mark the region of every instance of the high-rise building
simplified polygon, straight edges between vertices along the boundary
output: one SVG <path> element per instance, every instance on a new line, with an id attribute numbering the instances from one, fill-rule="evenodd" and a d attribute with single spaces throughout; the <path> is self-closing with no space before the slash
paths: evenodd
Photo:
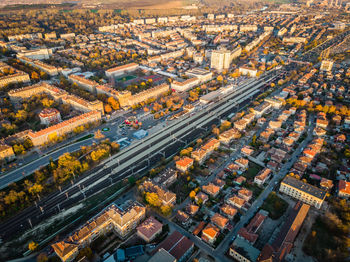
<path id="1" fill-rule="evenodd" d="M 211 68 L 214 69 L 215 69 L 220 72 L 224 70 L 224 69 L 228 69 L 232 60 L 231 56 L 231 52 L 228 50 L 213 50 L 211 56 Z"/>

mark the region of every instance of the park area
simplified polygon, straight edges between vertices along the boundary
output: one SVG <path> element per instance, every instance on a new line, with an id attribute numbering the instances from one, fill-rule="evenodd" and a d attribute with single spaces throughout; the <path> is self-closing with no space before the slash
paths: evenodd
<path id="1" fill-rule="evenodd" d="M 288 203 L 277 195 L 275 192 L 271 192 L 265 201 L 262 206 L 262 209 L 267 211 L 269 212 L 269 216 L 270 218 L 275 220 L 280 218 L 286 211 L 288 207 Z"/>

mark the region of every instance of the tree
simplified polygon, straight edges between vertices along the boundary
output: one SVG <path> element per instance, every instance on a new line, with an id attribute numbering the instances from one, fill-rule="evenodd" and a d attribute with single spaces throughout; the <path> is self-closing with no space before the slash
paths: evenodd
<path id="1" fill-rule="evenodd" d="M 36 182 L 33 186 L 28 189 L 28 192 L 33 195 L 37 195 L 41 193 L 43 190 L 43 186 L 39 184 L 36 184 Z"/>
<path id="2" fill-rule="evenodd" d="M 47 98 L 43 98 L 41 102 L 43 106 L 48 108 L 52 106 L 54 102 L 52 99 Z"/>
<path id="3" fill-rule="evenodd" d="M 255 135 L 253 135 L 252 140 L 252 144 L 255 145 L 256 143 L 257 136 Z"/>
<path id="4" fill-rule="evenodd" d="M 33 71 L 31 75 L 31 78 L 34 80 L 39 80 L 40 78 L 38 73 L 34 71 Z"/>
<path id="5" fill-rule="evenodd" d="M 168 205 L 165 205 L 161 206 L 161 213 L 166 216 L 170 215 L 172 211 L 172 208 Z"/>
<path id="6" fill-rule="evenodd" d="M 226 120 L 224 121 L 223 121 L 220 127 L 220 131 L 224 131 L 230 128 L 231 126 L 231 122 L 230 122 Z"/>
<path id="7" fill-rule="evenodd" d="M 160 203 L 159 198 L 157 194 L 152 192 L 153 193 L 147 192 L 145 196 L 145 198 L 146 202 L 152 206 L 158 207 L 159 205 L 160 207 Z"/>
<path id="8" fill-rule="evenodd" d="M 114 97 L 109 97 L 107 101 L 109 105 L 110 105 L 113 110 L 118 110 L 120 107 L 118 102 L 116 101 Z"/>
<path id="9" fill-rule="evenodd" d="M 218 136 L 220 133 L 220 132 L 219 128 L 215 127 L 212 129 L 212 133 Z"/>
<path id="10" fill-rule="evenodd" d="M 196 192 L 192 190 L 189 195 L 189 197 L 193 200 L 195 197 L 196 196 Z"/>
<path id="11" fill-rule="evenodd" d="M 107 103 L 104 107 L 105 112 L 108 114 L 112 111 L 112 107 L 108 104 Z"/>
<path id="12" fill-rule="evenodd" d="M 23 145 L 21 144 L 17 145 L 19 144 L 15 144 L 13 147 L 13 150 L 16 155 L 20 155 L 24 153 L 25 151 L 25 149 Z"/>
<path id="13" fill-rule="evenodd" d="M 94 134 L 94 137 L 97 139 L 102 139 L 106 137 L 102 134 L 101 130 L 97 130 Z"/>
<path id="14" fill-rule="evenodd" d="M 33 241 L 31 241 L 28 245 L 28 249 L 33 252 L 34 251 L 38 248 L 38 243 L 37 243 Z"/>

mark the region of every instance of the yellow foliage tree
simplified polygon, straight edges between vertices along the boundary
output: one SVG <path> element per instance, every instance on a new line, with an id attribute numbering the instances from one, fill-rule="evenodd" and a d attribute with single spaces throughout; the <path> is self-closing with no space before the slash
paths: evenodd
<path id="1" fill-rule="evenodd" d="M 170 215 L 172 211 L 172 208 L 168 205 L 164 205 L 159 209 L 161 209 L 161 213 L 166 216 Z"/>
<path id="2" fill-rule="evenodd" d="M 153 193 L 147 192 L 145 196 L 145 198 L 146 202 L 152 206 L 159 207 L 160 205 L 160 203 L 159 198 L 157 194 L 152 192 Z"/>
<path id="3" fill-rule="evenodd" d="M 38 244 L 36 242 L 32 241 L 28 244 L 28 248 L 30 251 L 34 251 L 38 248 Z"/>
<path id="4" fill-rule="evenodd" d="M 195 198 L 196 194 L 196 192 L 192 190 L 189 195 L 190 198 L 193 199 Z"/>

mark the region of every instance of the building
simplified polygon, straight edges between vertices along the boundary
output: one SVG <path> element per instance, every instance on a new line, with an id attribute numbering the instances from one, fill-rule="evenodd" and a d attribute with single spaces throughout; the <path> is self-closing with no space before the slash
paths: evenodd
<path id="1" fill-rule="evenodd" d="M 220 233 L 220 229 L 211 223 L 209 223 L 202 231 L 202 239 L 206 242 L 212 245 L 213 245 Z"/>
<path id="2" fill-rule="evenodd" d="M 147 261 L 150 262 L 177 262 L 176 258 L 169 253 L 169 252 L 162 248 L 161 248 Z"/>
<path id="3" fill-rule="evenodd" d="M 254 181 L 257 185 L 262 186 L 270 177 L 272 173 L 272 170 L 268 168 L 264 168 L 263 170 L 259 172 L 259 174 L 255 176 Z"/>
<path id="4" fill-rule="evenodd" d="M 243 74 L 241 75 L 246 75 L 252 77 L 256 77 L 258 72 L 258 70 L 254 68 L 246 66 L 241 66 L 239 69 L 239 73 Z"/>
<path id="5" fill-rule="evenodd" d="M 121 76 L 129 72 L 132 72 L 138 69 L 139 67 L 140 66 L 136 63 L 130 63 L 125 65 L 119 66 L 106 70 L 105 73 L 107 77 L 114 77 Z"/>
<path id="6" fill-rule="evenodd" d="M 31 59 L 25 56 L 21 56 L 23 57 L 18 57 L 19 60 L 25 63 L 27 63 L 31 65 L 36 68 L 37 68 L 51 76 L 57 76 L 59 72 L 58 68 L 55 67 L 45 63 L 39 60 Z"/>
<path id="7" fill-rule="evenodd" d="M 227 199 L 226 202 L 231 205 L 239 209 L 243 208 L 246 203 L 246 200 L 235 195 L 234 196 Z"/>
<path id="8" fill-rule="evenodd" d="M 195 160 L 200 164 L 204 164 L 203 163 L 210 155 L 215 149 L 219 148 L 220 144 L 220 141 L 216 139 L 210 139 L 210 140 L 198 149 L 194 151 L 191 152 L 191 157 Z"/>
<path id="9" fill-rule="evenodd" d="M 24 83 L 29 82 L 30 82 L 30 78 L 28 74 L 22 71 L 16 69 L 2 62 L 0 62 L 0 72 L 1 72 L 3 76 L 0 77 L 0 88 L 4 87 L 10 84 L 24 82 Z M 6 70 L 11 71 L 14 73 L 10 74 L 5 73 Z"/>
<path id="10" fill-rule="evenodd" d="M 43 129 L 39 131 L 29 131 L 28 136 L 31 140 L 34 146 L 40 146 L 53 140 L 58 137 L 72 132 L 77 127 L 87 124 L 95 122 L 99 122 L 101 119 L 101 113 L 98 111 L 91 111 L 75 117 L 70 119 L 51 126 L 47 128 Z"/>
<path id="11" fill-rule="evenodd" d="M 195 77 L 193 77 L 186 80 L 180 82 L 175 80 L 171 83 L 171 88 L 178 92 L 184 92 L 192 88 L 193 87 L 197 86 L 200 82 L 199 78 Z"/>
<path id="12" fill-rule="evenodd" d="M 15 157 L 15 155 L 12 147 L 6 144 L 1 142 L 0 145 L 0 160 L 10 161 L 14 159 Z"/>
<path id="13" fill-rule="evenodd" d="M 97 215 L 89 221 L 85 223 L 82 227 L 75 231 L 69 236 L 63 240 L 52 245 L 52 247 L 62 261 L 73 261 L 78 253 L 79 249 L 84 247 L 92 242 L 100 236 L 105 234 L 113 229 L 121 238 L 125 238 L 140 222 L 145 216 L 146 208 L 137 202 L 129 201 L 120 206 L 113 204 L 107 207 Z"/>
<path id="14" fill-rule="evenodd" d="M 234 241 L 230 247 L 229 251 L 229 255 L 234 258 L 235 261 L 246 262 L 255 262 L 257 259 L 259 255 L 260 251 L 252 246 L 250 243 L 238 236 Z"/>
<path id="15" fill-rule="evenodd" d="M 222 144 L 227 145 L 228 145 L 235 139 L 239 139 L 241 136 L 240 132 L 235 128 L 232 128 L 223 132 L 219 135 L 219 140 Z"/>
<path id="16" fill-rule="evenodd" d="M 191 158 L 187 157 L 183 157 L 183 158 L 177 161 L 176 162 L 176 168 L 182 172 L 186 172 L 190 167 L 192 167 L 194 160 Z"/>
<path id="17" fill-rule="evenodd" d="M 68 262 L 73 261 L 78 254 L 79 252 L 79 246 L 75 244 L 69 243 L 67 243 L 63 241 L 62 241 L 52 245 L 52 247 L 59 258 L 64 262 Z"/>
<path id="18" fill-rule="evenodd" d="M 172 193 L 172 192 L 167 190 L 162 187 L 158 186 L 158 185 L 153 183 L 150 179 L 147 179 L 140 187 L 140 189 L 144 192 L 156 193 L 157 194 L 159 199 L 162 203 L 164 205 L 166 205 L 171 206 L 175 204 L 176 200 L 176 194 Z"/>
<path id="19" fill-rule="evenodd" d="M 272 108 L 271 104 L 267 102 L 264 102 L 262 103 L 257 106 L 253 108 L 253 113 L 254 113 L 256 118 L 260 118 L 263 114 L 268 113 L 266 112 Z"/>
<path id="20" fill-rule="evenodd" d="M 260 210 L 251 220 L 249 224 L 245 227 L 243 227 L 239 230 L 238 235 L 243 238 L 247 241 L 252 244 L 255 244 L 256 240 L 258 239 L 259 235 L 257 234 L 260 228 L 264 221 L 267 217 L 268 216 L 268 212 L 263 210 Z"/>
<path id="21" fill-rule="evenodd" d="M 33 85 L 17 89 L 10 90 L 8 93 L 10 100 L 14 103 L 18 103 L 25 99 L 37 94 L 41 94 L 44 93 L 50 95 L 55 101 L 60 102 L 64 104 L 68 104 L 75 109 L 83 112 L 98 111 L 102 114 L 104 114 L 104 110 L 102 102 L 98 100 L 92 101 L 88 101 L 74 95 L 70 94 L 64 90 L 57 87 L 49 84 L 45 82 L 40 82 L 40 83 Z"/>
<path id="22" fill-rule="evenodd" d="M 309 205 L 298 202 L 290 212 L 288 215 L 286 220 L 272 244 L 266 244 L 263 248 L 259 256 L 257 261 L 261 262 L 280 261 L 284 261 L 286 255 L 289 254 L 293 246 L 294 241 L 307 215 L 310 208 Z"/>
<path id="23" fill-rule="evenodd" d="M 44 108 L 39 114 L 39 116 L 41 124 L 45 125 L 49 125 L 56 124 L 60 122 L 61 122 L 61 117 L 60 113 L 57 109 L 53 108 Z"/>
<path id="24" fill-rule="evenodd" d="M 79 86 L 83 88 L 89 92 L 92 93 L 96 93 L 96 88 L 99 84 L 97 82 L 87 79 L 83 76 L 75 75 L 76 74 L 72 74 L 68 76 L 68 80 L 72 82 L 72 83 L 76 83 Z"/>
<path id="25" fill-rule="evenodd" d="M 148 243 L 150 242 L 158 235 L 162 232 L 162 228 L 163 224 L 161 223 L 152 216 L 147 219 L 141 224 L 137 227 L 137 235 Z"/>
<path id="26" fill-rule="evenodd" d="M 202 186 L 202 190 L 206 193 L 215 198 L 219 193 L 220 191 L 220 187 L 212 183 L 207 184 L 209 185 L 204 185 Z"/>
<path id="27" fill-rule="evenodd" d="M 283 42 L 288 43 L 294 43 L 292 44 L 299 43 L 306 44 L 307 42 L 307 38 L 303 37 L 284 37 L 283 40 Z"/>
<path id="28" fill-rule="evenodd" d="M 227 218 L 223 216 L 218 213 L 215 213 L 211 218 L 211 222 L 220 228 L 220 230 L 224 230 L 226 227 L 229 221 L 229 219 L 227 219 Z"/>
<path id="29" fill-rule="evenodd" d="M 213 73 L 208 70 L 207 70 L 200 68 L 194 68 L 192 69 L 187 71 L 185 74 L 191 78 L 193 78 L 195 77 L 199 79 L 199 83 L 204 83 L 209 81 L 212 80 L 213 76 Z"/>
<path id="30" fill-rule="evenodd" d="M 138 93 L 133 95 L 130 91 L 126 91 L 118 92 L 116 93 L 116 97 L 118 100 L 121 107 L 129 107 L 138 104 L 147 100 L 147 99 L 157 97 L 169 91 L 169 85 L 165 83 L 164 83 Z"/>
<path id="31" fill-rule="evenodd" d="M 224 70 L 229 68 L 232 61 L 231 52 L 228 50 L 213 50 L 211 54 L 211 60 L 210 67 L 213 69 L 218 70 L 216 71 L 221 72 Z"/>
<path id="32" fill-rule="evenodd" d="M 237 214 L 238 210 L 232 206 L 228 204 L 223 204 L 223 205 L 220 209 L 221 214 L 225 215 L 227 217 L 231 220 L 233 219 L 236 214 Z"/>
<path id="33" fill-rule="evenodd" d="M 178 262 L 182 262 L 189 258 L 193 251 L 194 245 L 194 243 L 186 237 L 181 234 L 180 232 L 176 231 L 174 231 L 171 235 L 167 237 L 164 241 L 160 243 L 155 252 L 158 252 L 158 250 L 163 249 L 172 255 Z"/>
<path id="34" fill-rule="evenodd" d="M 153 178 L 153 181 L 159 185 L 163 187 L 168 187 L 176 181 L 177 177 L 178 171 L 175 170 L 171 168 L 168 168 L 160 174 Z"/>
<path id="35" fill-rule="evenodd" d="M 338 186 L 338 196 L 347 198 L 350 197 L 350 182 L 348 182 L 344 180 L 340 180 Z"/>
<path id="36" fill-rule="evenodd" d="M 322 60 L 322 62 L 320 68 L 321 71 L 329 72 L 332 71 L 333 66 L 334 62 L 330 60 Z"/>
<path id="37" fill-rule="evenodd" d="M 20 51 L 17 55 L 17 58 L 24 57 L 22 56 L 32 59 L 36 59 L 40 60 L 45 59 L 49 59 L 52 54 L 52 49 L 43 48 L 37 48 L 39 49 L 25 50 Z"/>
<path id="38" fill-rule="evenodd" d="M 317 208 L 321 208 L 322 204 L 325 199 L 326 195 L 326 191 L 323 190 L 302 181 L 288 175 L 282 180 L 279 191 L 304 202 Z"/>

